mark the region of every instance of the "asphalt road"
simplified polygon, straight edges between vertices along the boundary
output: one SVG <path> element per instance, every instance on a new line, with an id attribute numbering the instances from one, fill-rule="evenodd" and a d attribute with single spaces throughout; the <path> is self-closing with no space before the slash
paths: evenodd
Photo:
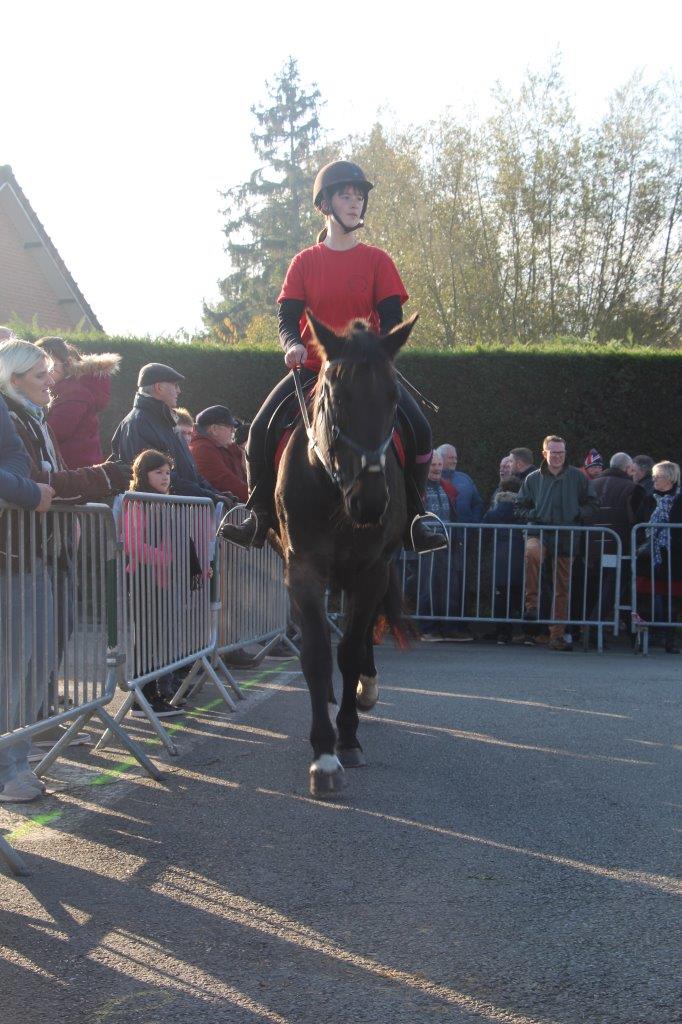
<path id="1" fill-rule="evenodd" d="M 370 766 L 350 772 L 343 800 L 324 804 L 307 798 L 309 702 L 294 663 L 255 681 L 236 715 L 225 714 L 205 690 L 201 706 L 175 735 L 182 753 L 170 765 L 165 783 L 148 781 L 116 751 L 103 756 L 79 754 L 56 770 L 51 786 L 58 794 L 0 816 L 34 873 L 24 881 L 0 875 L 0 1020 L 5 1024 L 384 1024 L 488 1024 L 671 1024 L 682 1019 L 680 880 L 682 659 L 657 653 L 645 661 L 628 654 L 558 654 L 539 649 L 423 644 L 409 655 L 380 649 L 381 699 L 360 729 Z"/>

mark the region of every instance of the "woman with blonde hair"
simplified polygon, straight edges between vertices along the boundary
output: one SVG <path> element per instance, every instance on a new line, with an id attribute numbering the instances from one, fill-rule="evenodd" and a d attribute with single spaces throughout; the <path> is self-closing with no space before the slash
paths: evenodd
<path id="1" fill-rule="evenodd" d="M 114 462 L 91 464 L 75 469 L 68 468 L 62 455 L 60 445 L 45 415 L 51 403 L 53 380 L 52 359 L 43 348 L 22 340 L 16 339 L 0 343 L 0 392 L 4 398 L 18 434 L 27 452 L 31 465 L 31 478 L 38 483 L 48 484 L 54 488 L 56 499 L 82 503 L 101 500 L 126 489 L 130 474 L 130 467 L 126 464 Z"/>

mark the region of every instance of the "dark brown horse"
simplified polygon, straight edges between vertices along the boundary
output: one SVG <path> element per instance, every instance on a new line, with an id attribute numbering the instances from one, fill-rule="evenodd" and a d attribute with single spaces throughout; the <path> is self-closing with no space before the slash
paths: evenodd
<path id="1" fill-rule="evenodd" d="M 391 443 L 398 394 L 394 358 L 407 339 L 417 317 L 398 326 L 383 338 L 375 336 L 364 321 L 355 321 L 341 338 L 309 314 L 309 321 L 323 361 L 314 397 L 310 429 L 301 424 L 295 429 L 279 466 L 275 498 L 292 611 L 301 631 L 301 663 L 310 693 L 312 708 L 310 790 L 315 797 L 333 796 L 344 785 L 344 768 L 366 764 L 358 738 L 357 688 L 361 676 L 372 670 L 372 626 L 382 603 L 395 607 L 398 601 L 390 585 L 392 556 L 402 543 L 407 515 L 403 475 Z M 338 647 L 338 663 L 343 679 L 343 693 L 334 728 L 329 713 L 329 698 L 332 691 L 332 650 L 324 599 L 327 586 L 341 587 L 346 597 L 345 631 Z"/>

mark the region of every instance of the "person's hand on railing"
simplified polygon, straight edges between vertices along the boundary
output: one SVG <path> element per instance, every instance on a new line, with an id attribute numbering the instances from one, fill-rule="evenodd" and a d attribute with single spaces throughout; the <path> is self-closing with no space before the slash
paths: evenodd
<path id="1" fill-rule="evenodd" d="M 307 351 L 305 345 L 297 344 L 289 347 L 286 351 L 284 357 L 285 364 L 288 369 L 294 369 L 301 366 L 305 361 L 307 357 Z"/>
<path id="2" fill-rule="evenodd" d="M 220 497 L 224 504 L 227 511 L 233 508 L 237 505 L 243 504 L 243 502 L 236 496 L 230 492 L 221 492 Z"/>
<path id="3" fill-rule="evenodd" d="M 40 502 L 36 507 L 35 511 L 40 512 L 47 512 L 50 508 L 56 492 L 54 488 L 49 485 L 41 483 L 37 483 L 40 493 Z"/>
<path id="4" fill-rule="evenodd" d="M 132 474 L 132 467 L 129 463 L 119 460 L 109 459 L 99 467 L 103 470 L 108 480 L 112 494 L 121 493 L 125 493 L 129 487 Z"/>

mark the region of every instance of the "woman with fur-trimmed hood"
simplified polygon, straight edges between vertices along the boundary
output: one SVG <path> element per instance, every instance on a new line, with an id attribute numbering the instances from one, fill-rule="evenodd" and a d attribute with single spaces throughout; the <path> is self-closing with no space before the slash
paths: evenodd
<path id="1" fill-rule="evenodd" d="M 35 342 L 53 361 L 53 385 L 51 389 L 53 398 L 48 415 L 48 423 L 57 439 L 62 457 L 69 470 L 103 463 L 104 459 L 100 438 L 100 415 L 110 400 L 111 376 L 118 371 L 121 356 L 115 353 L 83 354 L 59 337 L 44 337 Z"/>

